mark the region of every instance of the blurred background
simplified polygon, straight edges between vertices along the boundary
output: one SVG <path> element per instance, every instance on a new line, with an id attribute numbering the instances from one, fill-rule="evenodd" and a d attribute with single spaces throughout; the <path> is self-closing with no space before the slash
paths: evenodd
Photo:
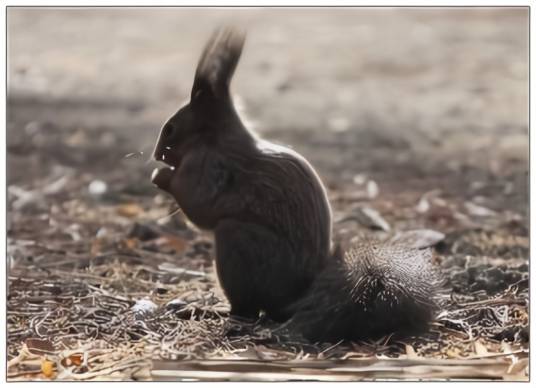
<path id="1" fill-rule="evenodd" d="M 221 354 L 223 347 L 215 348 L 225 323 L 226 302 L 217 284 L 212 267 L 212 239 L 189 224 L 172 200 L 152 186 L 149 177 L 156 163 L 149 158 L 161 125 L 188 100 L 198 58 L 209 35 L 221 24 L 236 24 L 248 30 L 247 41 L 231 87 L 250 127 L 266 139 L 295 148 L 311 162 L 327 186 L 334 217 L 334 238 L 345 244 L 361 230 L 377 234 L 425 228 L 424 238 L 441 240 L 436 249 L 456 300 L 468 301 L 464 309 L 454 303 L 437 325 L 436 336 L 412 342 L 415 354 L 440 359 L 470 355 L 483 349 L 472 343 L 478 339 L 492 354 L 511 352 L 504 339 L 525 354 L 470 369 L 468 376 L 526 378 L 528 335 L 528 8 L 9 8 L 7 14 L 8 56 L 7 150 L 9 295 L 8 304 L 8 358 L 15 361 L 22 343 L 35 335 L 71 349 L 82 343 L 120 349 L 129 338 L 157 345 L 152 357 Z M 148 326 L 135 316 L 141 298 L 148 298 L 154 308 L 179 300 L 194 311 L 206 311 L 222 319 L 189 320 L 162 312 Z M 15 377 L 33 367 L 12 362 L 9 373 Z M 167 349 L 159 349 L 164 333 L 176 333 Z M 47 308 L 28 304 L 28 297 L 35 294 L 36 303 L 47 303 Z M 402 354 L 408 350 L 389 344 L 391 353 Z M 81 321 L 83 311 L 100 313 Z M 238 341 L 232 346 L 247 348 L 251 343 Z M 336 347 L 329 351 L 338 357 L 345 352 Z M 122 353 L 112 361 L 127 360 Z M 514 361 L 522 366 L 509 368 Z"/>
<path id="2" fill-rule="evenodd" d="M 35 134 L 25 125 L 32 121 L 55 123 L 91 132 L 91 128 L 104 126 L 111 136 L 120 136 L 130 143 L 132 152 L 151 149 L 160 126 L 188 98 L 198 57 L 207 38 L 217 25 L 234 23 L 248 29 L 248 41 L 233 83 L 233 91 L 240 96 L 246 113 L 258 132 L 283 143 L 290 143 L 321 169 L 335 168 L 334 172 L 351 164 L 359 169 L 375 168 L 370 162 L 383 153 L 389 165 L 381 164 L 380 170 L 394 169 L 413 160 L 416 168 L 423 168 L 422 157 L 430 158 L 426 164 L 438 162 L 456 169 L 465 164 L 492 171 L 514 161 L 528 161 L 528 10 L 521 8 L 286 8 L 214 9 L 188 8 L 24 9 L 10 8 L 8 12 L 9 102 L 9 146 L 20 136 L 31 142 Z"/>

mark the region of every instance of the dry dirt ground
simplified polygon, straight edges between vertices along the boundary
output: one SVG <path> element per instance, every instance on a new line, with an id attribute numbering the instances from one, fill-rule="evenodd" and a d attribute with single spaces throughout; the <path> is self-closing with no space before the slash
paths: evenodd
<path id="1" fill-rule="evenodd" d="M 370 379 L 493 379 L 524 380 L 528 379 L 528 11 L 524 9 L 95 9 L 8 9 L 8 263 L 7 326 L 9 379 L 351 380 Z M 434 248 L 452 292 L 444 296 L 443 309 L 427 334 L 402 340 L 387 338 L 362 343 L 308 344 L 275 331 L 270 321 L 249 325 L 228 320 L 228 306 L 212 271 L 212 237 L 189 224 L 170 199 L 152 186 L 148 178 L 155 165 L 149 157 L 160 126 L 188 96 L 198 55 L 214 27 L 231 21 L 246 27 L 250 33 L 233 85 L 250 123 L 265 138 L 293 147 L 312 162 L 330 191 L 336 239 L 344 243 L 361 231 L 379 235 L 414 229 L 431 229 L 446 235 Z"/>

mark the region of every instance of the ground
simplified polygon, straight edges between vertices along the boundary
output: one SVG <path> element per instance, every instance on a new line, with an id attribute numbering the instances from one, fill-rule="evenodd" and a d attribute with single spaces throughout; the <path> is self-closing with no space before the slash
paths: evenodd
<path id="1" fill-rule="evenodd" d="M 9 379 L 359 380 L 364 379 L 490 379 L 527 380 L 528 376 L 528 10 L 520 8 L 470 9 L 359 8 L 351 9 L 17 9 L 8 9 L 8 108 L 7 112 L 8 260 L 7 329 Z M 252 326 L 228 320 L 228 305 L 213 274 L 213 238 L 190 224 L 171 199 L 151 185 L 149 177 L 157 162 L 149 160 L 160 126 L 188 97 L 198 55 L 215 25 L 234 22 L 248 29 L 248 40 L 232 86 L 250 126 L 266 139 L 295 148 L 313 164 L 326 184 L 333 210 L 335 239 L 343 243 L 362 232 L 380 235 L 418 229 L 421 237 L 444 235 L 434 251 L 451 291 L 443 296 L 441 311 L 428 333 L 403 340 L 385 339 L 359 343 L 311 344 L 281 336 L 268 321 Z"/>

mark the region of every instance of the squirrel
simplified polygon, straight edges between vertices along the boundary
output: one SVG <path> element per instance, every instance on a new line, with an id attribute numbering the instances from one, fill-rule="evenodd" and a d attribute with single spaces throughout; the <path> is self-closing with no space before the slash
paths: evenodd
<path id="1" fill-rule="evenodd" d="M 442 279 L 432 262 L 430 249 L 409 247 L 394 239 L 382 242 L 367 238 L 359 240 L 344 254 L 332 244 L 332 216 L 326 190 L 315 170 L 305 158 L 293 150 L 263 140 L 245 126 L 234 106 L 230 90 L 230 83 L 244 46 L 245 32 L 232 27 L 218 28 L 206 44 L 197 66 L 189 103 L 180 108 L 162 127 L 153 154 L 153 158 L 168 165 L 154 170 L 151 179 L 157 187 L 171 195 L 191 222 L 202 229 L 213 231 L 215 240 L 215 267 L 220 284 L 231 305 L 231 316 L 258 319 L 260 311 L 275 322 L 285 322 L 310 341 L 372 338 L 393 332 L 412 333 L 427 327 L 437 308 L 435 297 Z"/>

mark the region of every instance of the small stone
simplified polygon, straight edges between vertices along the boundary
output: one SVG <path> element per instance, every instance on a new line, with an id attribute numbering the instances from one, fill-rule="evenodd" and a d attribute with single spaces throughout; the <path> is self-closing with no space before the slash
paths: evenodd
<path id="1" fill-rule="evenodd" d="M 418 213 L 425 213 L 430 209 L 430 205 L 429 202 L 426 197 L 422 197 L 419 201 L 415 208 Z"/>
<path id="2" fill-rule="evenodd" d="M 100 180 L 94 180 L 88 185 L 88 190 L 90 194 L 96 197 L 100 197 L 101 196 L 107 192 L 107 185 L 104 181 Z"/>
<path id="3" fill-rule="evenodd" d="M 158 307 L 155 303 L 148 299 L 142 299 L 135 302 L 137 303 L 133 307 L 132 305 L 132 310 L 137 313 L 148 313 L 153 311 Z"/>
<path id="4" fill-rule="evenodd" d="M 99 239 L 102 239 L 107 237 L 111 234 L 110 230 L 105 227 L 100 227 L 97 232 L 95 237 Z"/>
<path id="5" fill-rule="evenodd" d="M 477 205 L 472 202 L 466 202 L 465 204 L 465 208 L 466 208 L 470 215 L 480 217 L 487 217 L 496 215 L 496 212 L 483 206 Z"/>
<path id="6" fill-rule="evenodd" d="M 367 178 L 365 174 L 356 174 L 353 178 L 353 183 L 357 185 L 363 185 L 366 181 Z"/>
<path id="7" fill-rule="evenodd" d="M 369 180 L 367 184 L 367 194 L 370 199 L 373 199 L 377 197 L 379 193 L 379 188 L 376 182 L 372 180 Z"/>

